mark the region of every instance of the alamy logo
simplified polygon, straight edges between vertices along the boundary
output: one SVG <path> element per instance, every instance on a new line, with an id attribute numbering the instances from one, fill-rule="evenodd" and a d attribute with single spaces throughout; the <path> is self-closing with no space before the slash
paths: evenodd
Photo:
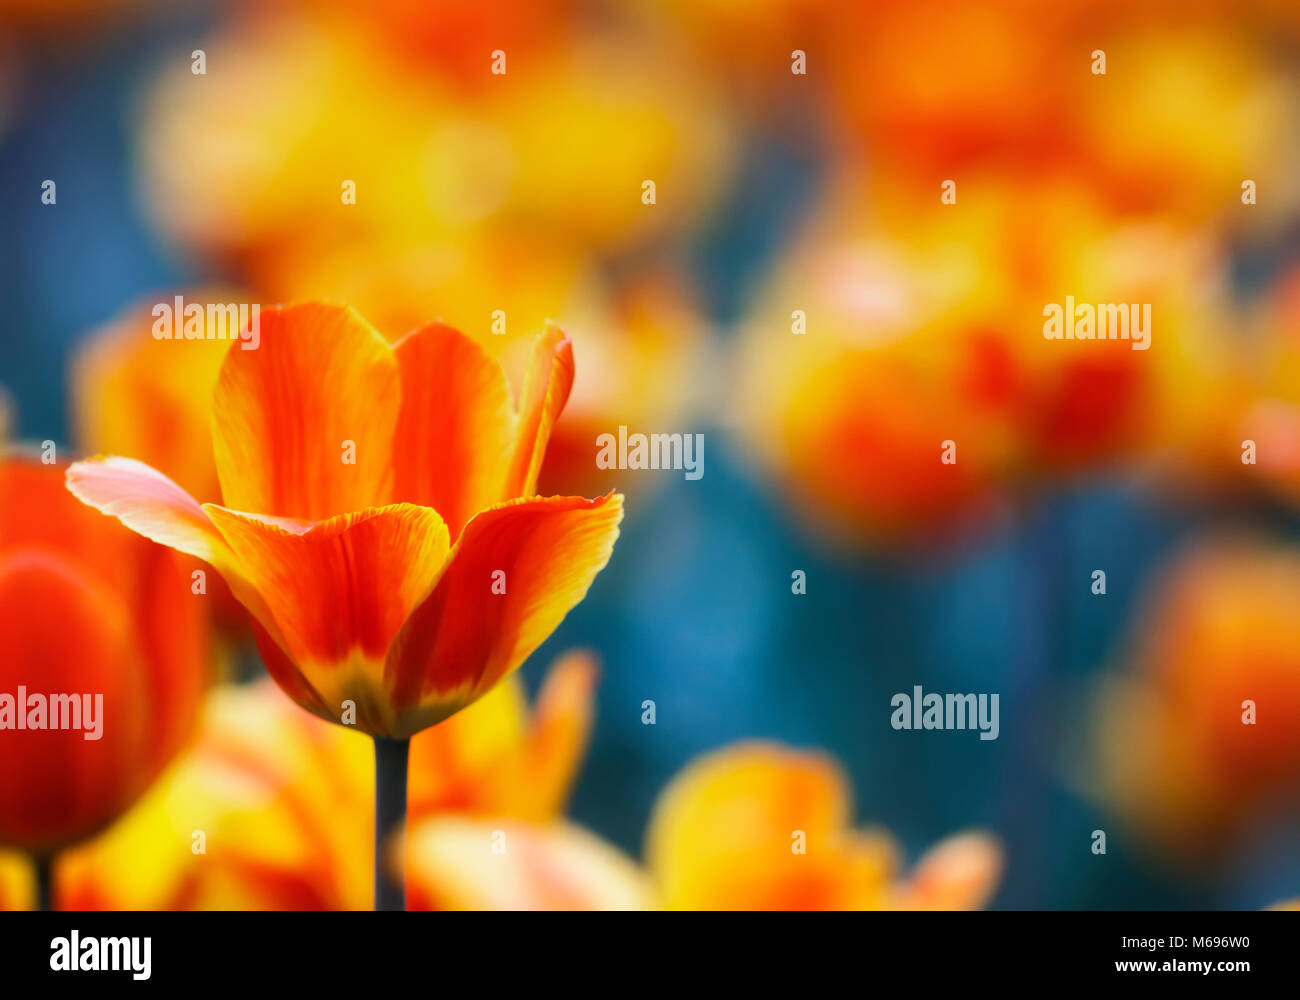
<path id="1" fill-rule="evenodd" d="M 242 350 L 256 350 L 260 345 L 260 305 L 244 303 L 209 303 L 185 302 L 183 296 L 177 295 L 172 303 L 161 302 L 154 305 L 151 312 L 154 318 L 152 333 L 155 340 L 239 340 Z"/>
<path id="2" fill-rule="evenodd" d="M 103 694 L 53 694 L 28 693 L 25 686 L 19 685 L 16 694 L 0 693 L 0 730 L 81 730 L 86 741 L 97 741 L 102 738 L 103 718 Z"/>
<path id="3" fill-rule="evenodd" d="M 619 425 L 617 438 L 612 433 L 602 433 L 595 438 L 597 447 L 596 466 L 600 469 L 661 470 L 668 469 L 684 471 L 686 480 L 699 480 L 703 474 L 703 434 L 660 434 L 628 433 L 627 426 Z"/>
<path id="4" fill-rule="evenodd" d="M 148 980 L 151 975 L 151 937 L 125 937 L 81 937 L 79 931 L 73 929 L 68 937 L 57 937 L 51 940 L 50 969 L 56 971 L 130 971 L 134 980 Z"/>
<path id="5" fill-rule="evenodd" d="M 1000 731 L 998 694 L 955 694 L 923 693 L 921 685 L 915 685 L 911 695 L 901 692 L 893 696 L 890 704 L 895 710 L 891 716 L 891 726 L 896 730 L 929 730 L 940 729 L 955 730 L 978 729 L 980 740 L 997 740 Z"/>
<path id="6" fill-rule="evenodd" d="M 1150 347 L 1151 327 L 1151 304 L 1145 304 L 1075 304 L 1074 296 L 1067 296 L 1064 306 L 1052 302 L 1044 306 L 1043 315 L 1046 319 L 1043 328 L 1044 339 L 1053 340 L 1129 340 L 1133 350 L 1146 350 Z"/>

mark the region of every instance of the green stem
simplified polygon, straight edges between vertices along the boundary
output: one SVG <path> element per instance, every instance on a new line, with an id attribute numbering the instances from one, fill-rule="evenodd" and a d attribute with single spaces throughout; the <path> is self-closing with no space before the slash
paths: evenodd
<path id="1" fill-rule="evenodd" d="M 375 751 L 375 792 L 374 907 L 376 911 L 405 910 L 405 836 L 409 740 L 376 737 L 374 741 Z M 389 836 L 395 833 L 400 837 L 398 849 L 390 853 L 385 851 Z M 397 858 L 394 872 L 387 863 L 390 858 Z"/>

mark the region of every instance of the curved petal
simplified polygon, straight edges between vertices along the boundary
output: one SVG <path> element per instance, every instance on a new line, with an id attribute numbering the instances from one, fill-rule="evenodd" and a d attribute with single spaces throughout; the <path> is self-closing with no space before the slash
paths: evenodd
<path id="1" fill-rule="evenodd" d="M 436 322 L 409 334 L 394 346 L 402 377 L 402 407 L 394 443 L 395 499 L 434 508 L 442 515 L 454 540 L 474 514 L 506 498 L 504 490 L 518 422 L 504 370 L 476 342 L 450 327 Z"/>
<path id="2" fill-rule="evenodd" d="M 391 453 L 402 393 L 397 363 L 387 342 L 350 307 L 306 302 L 260 312 L 260 343 L 256 350 L 230 349 L 223 365 L 214 396 L 213 449 L 225 506 L 311 521 L 382 504 L 389 499 L 392 478 Z"/>
<path id="3" fill-rule="evenodd" d="M 130 458 L 105 457 L 71 464 L 66 473 L 66 488 L 82 503 L 117 519 L 134 532 L 160 544 L 203 560 L 219 571 L 238 600 L 268 632 L 278 639 L 279 631 L 265 603 L 255 588 L 251 586 L 238 559 L 198 501 L 157 470 Z"/>
<path id="4" fill-rule="evenodd" d="M 1001 878 L 1003 863 L 1003 852 L 998 839 L 981 832 L 970 832 L 949 837 L 932 848 L 921 858 L 912 874 L 899 893 L 899 904 L 906 908 L 932 910 L 968 910 L 981 908 L 994 893 Z"/>
<path id="5" fill-rule="evenodd" d="M 569 497 L 518 499 L 484 511 L 468 523 L 435 587 L 402 628 L 388 653 L 384 678 L 399 712 L 409 713 L 414 732 L 438 722 L 467 705 L 519 665 L 550 635 L 571 608 L 582 600 L 598 572 L 608 562 L 622 519 L 622 495 L 613 494 L 594 500 Z"/>
<path id="6" fill-rule="evenodd" d="M 519 402 L 519 422 L 514 452 L 506 484 L 506 496 L 527 497 L 535 494 L 537 481 L 553 427 L 566 404 L 573 386 L 575 370 L 571 343 L 566 333 L 559 327 L 548 321 L 543 332 L 536 337 L 531 349 Z"/>
<path id="7" fill-rule="evenodd" d="M 513 785 L 510 800 L 515 815 L 540 821 L 560 815 L 563 811 L 589 740 L 593 711 L 593 695 L 599 672 L 596 658 L 586 651 L 571 651 L 559 659 L 549 670 L 537 695 L 525 744 L 507 766 Z"/>
<path id="8" fill-rule="evenodd" d="M 338 722 L 344 700 L 356 702 L 356 727 L 372 735 L 389 735 L 396 722 L 382 688 L 382 665 L 391 641 L 442 571 L 449 551 L 448 530 L 439 515 L 429 508 L 400 504 L 343 515 L 313 524 L 247 514 L 208 504 L 204 508 L 240 561 L 246 575 L 266 602 L 283 638 L 282 647 L 330 712 L 325 716 Z"/>
<path id="9" fill-rule="evenodd" d="M 505 679 L 476 702 L 444 722 L 419 732 L 411 741 L 408 808 L 411 818 L 452 811 L 515 817 L 535 821 L 549 820 L 561 814 L 588 742 L 593 711 L 593 692 L 599 670 L 594 656 L 584 651 L 569 651 L 549 667 L 530 714 L 518 675 Z"/>
<path id="10" fill-rule="evenodd" d="M 199 558 L 219 568 L 224 565 L 233 569 L 232 553 L 198 501 L 162 473 L 134 459 L 110 456 L 72 463 L 65 475 L 67 489 L 83 503 L 103 513 L 116 518 L 133 531 L 158 543 Z"/>
<path id="11" fill-rule="evenodd" d="M 655 806 L 647 835 L 646 858 L 665 906 L 683 909 L 839 909 L 857 904 L 847 885 L 845 845 L 851 813 L 848 782 L 836 762 L 823 754 L 795 750 L 769 742 L 744 742 L 713 752 L 691 763 L 666 787 Z M 889 874 L 886 852 L 875 851 L 875 881 L 883 887 Z M 792 852 L 792 838 L 802 834 L 803 853 Z M 853 871 L 855 886 L 872 873 Z"/>

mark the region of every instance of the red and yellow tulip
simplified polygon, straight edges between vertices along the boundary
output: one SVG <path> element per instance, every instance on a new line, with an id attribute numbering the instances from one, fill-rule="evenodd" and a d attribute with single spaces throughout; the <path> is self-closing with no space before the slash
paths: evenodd
<path id="1" fill-rule="evenodd" d="M 206 682 L 209 647 L 203 599 L 192 592 L 189 562 L 146 542 L 77 503 L 63 487 L 65 468 L 11 451 L 0 457 L 0 692 L 11 700 L 10 713 L 30 711 L 16 699 L 20 688 L 43 699 L 72 696 L 93 706 L 102 697 L 91 739 L 89 719 L 68 711 L 62 722 L 80 722 L 81 728 L 54 728 L 42 711 L 41 729 L 19 728 L 11 716 L 0 729 L 0 757 L 14 765 L 0 769 L 0 843 L 45 858 L 102 830 L 135 803 L 189 738 Z"/>
<path id="2" fill-rule="evenodd" d="M 500 366 L 469 339 L 437 322 L 413 332 L 393 346 L 349 308 L 309 303 L 262 311 L 258 350 L 232 346 L 221 369 L 214 396 L 213 451 L 225 506 L 196 500 L 160 472 L 131 459 L 109 458 L 75 464 L 67 485 L 82 501 L 117 518 L 142 535 L 212 563 L 253 617 L 260 650 L 273 679 L 306 710 L 378 737 L 406 739 L 473 702 L 522 663 L 581 599 L 610 556 L 622 514 L 622 496 L 537 498 L 534 488 L 549 436 L 573 383 L 570 340 L 553 326 L 535 340 L 518 408 Z"/>

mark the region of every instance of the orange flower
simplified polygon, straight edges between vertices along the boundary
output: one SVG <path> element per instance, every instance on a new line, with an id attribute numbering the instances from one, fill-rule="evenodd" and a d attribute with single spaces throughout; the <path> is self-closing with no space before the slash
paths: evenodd
<path id="1" fill-rule="evenodd" d="M 947 839 L 923 857 L 910 877 L 898 878 L 898 849 L 885 831 L 851 829 L 851 805 L 847 779 L 834 761 L 821 754 L 796 751 L 773 743 L 739 743 L 698 759 L 676 777 L 658 799 L 647 837 L 647 862 L 663 905 L 675 909 L 962 909 L 979 907 L 989 898 L 1001 874 L 1001 849 L 989 835 L 970 833 Z"/>
<path id="2" fill-rule="evenodd" d="M 86 510 L 66 493 L 63 468 L 10 452 L 0 460 L 0 759 L 23 764 L 0 768 L 0 841 L 37 856 L 46 856 L 96 833 L 123 813 L 152 782 L 189 736 L 204 686 L 207 638 L 201 599 L 192 595 L 190 575 L 181 560 Z"/>
<path id="3" fill-rule="evenodd" d="M 1188 860 L 1223 853 L 1224 838 L 1238 835 L 1262 809 L 1293 799 L 1300 790 L 1300 622 L 1300 551 L 1261 542 L 1222 539 L 1202 544 L 1179 559 L 1156 586 L 1148 600 L 1134 656 L 1137 671 L 1107 680 L 1095 709 L 1099 791 L 1144 835 Z"/>
<path id="4" fill-rule="evenodd" d="M 405 739 L 466 707 L 522 663 L 582 598 L 612 551 L 622 513 L 622 496 L 536 498 L 535 483 L 550 432 L 573 383 L 572 350 L 566 334 L 551 325 L 535 341 L 517 410 L 501 367 L 461 333 L 435 322 L 391 345 L 350 308 L 310 302 L 262 311 L 257 350 L 230 349 L 222 368 L 214 397 L 213 448 L 225 506 L 200 503 L 156 470 L 130 459 L 108 458 L 73 465 L 67 485 L 79 498 L 153 540 L 204 559 L 217 568 L 256 621 L 255 634 L 269 672 L 290 697 L 321 718 L 352 725 L 373 736 Z"/>

